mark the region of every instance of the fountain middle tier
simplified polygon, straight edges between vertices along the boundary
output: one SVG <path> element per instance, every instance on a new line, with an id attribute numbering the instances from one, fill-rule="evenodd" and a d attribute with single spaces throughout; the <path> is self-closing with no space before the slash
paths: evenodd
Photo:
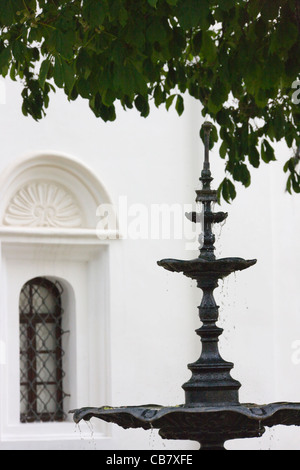
<path id="1" fill-rule="evenodd" d="M 211 259 L 207 259 L 201 256 L 195 259 L 191 260 L 165 259 L 158 262 L 157 264 L 169 271 L 180 273 L 182 272 L 184 275 L 195 280 L 208 279 L 216 280 L 225 278 L 234 272 L 244 270 L 256 264 L 258 260 L 246 260 L 241 258 L 229 257 L 231 258 Z"/>

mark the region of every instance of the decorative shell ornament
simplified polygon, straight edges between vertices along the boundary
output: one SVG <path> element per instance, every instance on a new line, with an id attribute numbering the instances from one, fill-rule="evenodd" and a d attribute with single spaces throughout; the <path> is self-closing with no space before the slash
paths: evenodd
<path id="1" fill-rule="evenodd" d="M 83 220 L 81 211 L 74 197 L 64 187 L 51 182 L 33 182 L 24 186 L 13 196 L 8 205 L 4 217 L 4 224 L 12 226 L 33 227 L 70 228 L 78 228 L 83 226 Z"/>

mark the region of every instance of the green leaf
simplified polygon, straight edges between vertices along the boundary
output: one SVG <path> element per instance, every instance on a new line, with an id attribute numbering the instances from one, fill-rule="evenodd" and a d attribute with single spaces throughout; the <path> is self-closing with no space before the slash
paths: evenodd
<path id="1" fill-rule="evenodd" d="M 150 6 L 151 6 L 155 8 L 156 8 L 158 1 L 159 0 L 147 0 Z"/>
<path id="2" fill-rule="evenodd" d="M 181 95 L 177 95 L 177 98 L 175 108 L 179 116 L 181 116 L 183 114 L 184 110 L 184 101 L 182 96 Z"/>
<path id="3" fill-rule="evenodd" d="M 83 4 L 83 17 L 92 28 L 98 27 L 102 25 L 106 16 L 107 12 L 107 4 L 105 0 L 85 0 Z"/>
<path id="4" fill-rule="evenodd" d="M 278 51 L 285 50 L 289 50 L 297 41 L 299 33 L 298 34 L 298 29 L 295 24 L 290 21 L 282 20 L 279 24 L 275 32 L 271 37 L 270 50 L 273 53 L 278 54 Z"/>
<path id="5" fill-rule="evenodd" d="M 218 191 L 218 199 L 220 203 L 221 194 L 225 202 L 229 203 L 236 198 L 237 193 L 234 185 L 231 180 L 227 179 L 229 178 L 224 178 L 224 179 L 220 185 Z"/>
<path id="6" fill-rule="evenodd" d="M 267 105 L 269 100 L 268 93 L 264 90 L 261 88 L 259 88 L 257 93 L 255 93 L 255 101 L 258 107 L 263 108 L 265 108 Z"/>
<path id="7" fill-rule="evenodd" d="M 186 38 L 181 29 L 182 28 L 173 28 L 173 36 L 171 40 L 169 40 L 168 45 L 169 51 L 173 58 L 178 58 L 182 57 L 182 54 L 186 46 Z"/>
<path id="8" fill-rule="evenodd" d="M 286 174 L 289 168 L 289 161 L 287 161 L 284 166 L 283 169 Z"/>
<path id="9" fill-rule="evenodd" d="M 108 107 L 103 104 L 102 99 L 99 93 L 97 93 L 94 97 L 90 99 L 89 104 L 96 117 L 101 117 L 105 122 L 110 121 L 114 121 L 116 118 L 115 108 L 114 106 L 110 106 Z"/>
<path id="10" fill-rule="evenodd" d="M 228 187 L 227 180 L 225 180 L 221 183 L 220 187 L 220 191 L 225 201 L 228 203 L 230 202 L 230 197 Z"/>
<path id="11" fill-rule="evenodd" d="M 63 76 L 64 78 L 65 90 L 68 95 L 69 96 L 74 86 L 75 82 L 75 78 L 73 66 L 64 61 L 62 61 Z"/>
<path id="12" fill-rule="evenodd" d="M 108 88 L 102 96 L 102 100 L 104 105 L 108 107 L 112 106 L 114 102 L 116 97 L 114 92 L 110 89 Z"/>
<path id="13" fill-rule="evenodd" d="M 220 154 L 221 158 L 225 159 L 227 152 L 227 145 L 225 141 L 223 141 L 220 147 Z"/>
<path id="14" fill-rule="evenodd" d="M 231 200 L 234 200 L 235 199 L 237 194 L 236 191 L 234 184 L 228 179 L 227 178 L 227 182 L 229 194 Z"/>
<path id="15" fill-rule="evenodd" d="M 207 31 L 203 31 L 201 52 L 202 52 L 207 62 L 212 63 L 216 60 L 217 54 L 217 49 L 215 43 L 212 38 L 211 36 L 211 32 Z"/>
<path id="16" fill-rule="evenodd" d="M 202 37 L 203 35 L 202 30 L 198 32 L 194 35 L 194 36 L 192 40 L 193 53 L 196 55 L 197 55 L 200 53 L 202 46 Z"/>
<path id="17" fill-rule="evenodd" d="M 134 67 L 130 63 L 125 66 L 119 65 L 114 68 L 113 79 L 113 83 L 116 90 L 120 90 L 123 94 L 130 96 L 134 94 L 136 90 L 138 78 L 138 73 Z M 139 88 L 141 85 L 139 83 Z"/>
<path id="18" fill-rule="evenodd" d="M 11 59 L 11 52 L 9 48 L 7 46 L 0 54 L 0 72 L 4 77 L 7 73 L 9 68 L 9 63 Z"/>
<path id="19" fill-rule="evenodd" d="M 272 161 L 276 161 L 274 149 L 273 148 L 266 139 L 264 139 L 261 145 L 261 155 L 262 159 L 265 163 L 269 163 Z"/>
<path id="20" fill-rule="evenodd" d="M 177 10 L 177 14 L 180 24 L 184 29 L 188 29 L 199 26 L 205 29 L 209 28 L 208 14 L 209 16 L 209 4 L 208 0 L 186 0 L 178 2 Z"/>
<path id="21" fill-rule="evenodd" d="M 237 181 L 241 182 L 245 187 L 249 187 L 251 183 L 251 176 L 249 171 L 247 167 L 244 163 L 240 162 L 238 162 L 234 167 L 232 173 L 234 180 Z"/>
<path id="22" fill-rule="evenodd" d="M 212 130 L 210 134 L 209 145 L 209 149 L 211 150 L 213 149 L 216 142 L 218 142 L 218 134 L 216 126 L 213 125 Z M 204 128 L 202 125 L 200 132 L 200 138 L 201 138 L 204 145 L 205 145 L 205 137 Z"/>
<path id="23" fill-rule="evenodd" d="M 66 59 L 72 59 L 74 54 L 73 46 L 74 47 L 75 36 L 73 31 L 69 31 L 66 33 L 60 30 L 56 29 L 53 33 L 52 38 L 54 46 L 54 52 L 61 54 L 62 57 Z"/>
<path id="24" fill-rule="evenodd" d="M 249 15 L 255 19 L 257 18 L 257 16 L 261 11 L 261 0 L 251 0 L 251 2 L 249 2 L 248 9 Z"/>
<path id="25" fill-rule="evenodd" d="M 160 85 L 158 85 L 155 87 L 154 94 L 154 98 L 155 106 L 158 107 L 165 101 L 165 95 Z"/>
<path id="26" fill-rule="evenodd" d="M 219 3 L 220 8 L 225 11 L 227 11 L 229 10 L 235 5 L 236 1 L 234 0 L 220 0 Z"/>
<path id="27" fill-rule="evenodd" d="M 223 104 L 227 101 L 229 92 L 229 90 L 225 83 L 218 78 L 217 79 L 213 87 L 210 99 L 216 107 L 221 109 Z"/>
<path id="28" fill-rule="evenodd" d="M 250 146 L 249 151 L 249 161 L 254 168 L 258 168 L 260 165 L 260 155 L 256 147 L 257 146 Z"/>
<path id="29" fill-rule="evenodd" d="M 146 34 L 147 39 L 152 43 L 157 42 L 161 44 L 163 44 L 167 39 L 167 34 L 165 29 L 162 23 L 156 19 L 152 21 L 147 29 Z"/>
<path id="30" fill-rule="evenodd" d="M 275 137 L 277 141 L 281 140 L 284 136 L 285 132 L 285 120 L 284 113 L 281 107 L 279 107 L 276 111 L 276 113 L 274 117 L 273 124 L 274 131 Z"/>
<path id="31" fill-rule="evenodd" d="M 140 95 L 138 95 L 135 100 L 135 104 L 136 108 L 141 114 L 142 117 L 146 117 L 149 115 L 150 109 L 148 101 L 144 96 Z"/>
<path id="32" fill-rule="evenodd" d="M 81 96 L 86 99 L 90 98 L 90 94 L 91 94 L 89 81 L 86 80 L 82 77 L 81 76 L 77 83 L 77 90 L 80 96 Z"/>
<path id="33" fill-rule="evenodd" d="M 61 60 L 58 58 L 55 59 L 54 72 L 54 79 L 55 83 L 59 88 L 63 88 L 64 84 L 64 71 Z"/>
<path id="34" fill-rule="evenodd" d="M 266 18 L 268 20 L 272 20 L 276 19 L 278 15 L 278 11 L 281 5 L 281 0 L 271 0 L 273 1 L 266 3 L 268 2 L 263 3 L 261 10 L 262 18 Z"/>
<path id="35" fill-rule="evenodd" d="M 24 43 L 19 40 L 16 40 L 12 45 L 12 51 L 14 58 L 18 61 L 23 62 L 27 55 L 27 49 Z"/>
<path id="36" fill-rule="evenodd" d="M 173 103 L 174 100 L 176 96 L 175 94 L 171 95 L 166 99 L 166 109 L 169 110 L 169 109 Z"/>
<path id="37" fill-rule="evenodd" d="M 10 71 L 10 76 L 11 80 L 16 81 L 17 72 L 16 65 L 15 63 L 12 63 Z"/>
<path id="38" fill-rule="evenodd" d="M 278 86 L 280 83 L 280 79 L 284 72 L 284 64 L 280 58 L 277 54 L 271 54 L 267 59 L 264 64 L 262 69 L 261 78 L 260 76 L 261 87 L 268 90 L 274 86 Z"/>
<path id="39" fill-rule="evenodd" d="M 125 8 L 121 8 L 119 12 L 119 19 L 121 26 L 125 26 L 128 20 L 128 14 L 126 9 Z"/>
<path id="40" fill-rule="evenodd" d="M 2 22 L 3 23 L 7 26 L 12 24 L 13 23 L 15 19 L 15 15 L 13 5 L 13 1 L 11 0 L 3 0 L 5 1 L 1 1 L 0 12 L 0 18 Z"/>
<path id="41" fill-rule="evenodd" d="M 211 131 L 210 138 L 211 142 L 216 143 L 218 142 L 218 132 L 216 126 L 213 126 Z"/>
<path id="42" fill-rule="evenodd" d="M 300 175 L 294 174 L 292 178 L 292 187 L 294 192 L 298 194 L 300 193 L 300 185 L 299 176 Z"/>
<path id="43" fill-rule="evenodd" d="M 51 60 L 48 58 L 42 62 L 40 69 L 39 76 L 38 81 L 39 79 L 39 83 L 42 89 L 44 89 L 45 83 L 45 82 L 47 78 L 51 63 Z"/>
<path id="44" fill-rule="evenodd" d="M 291 186 L 293 185 L 291 185 L 292 181 L 292 175 L 289 175 L 288 180 L 287 178 L 286 190 L 290 193 L 288 194 L 292 194 Z"/>

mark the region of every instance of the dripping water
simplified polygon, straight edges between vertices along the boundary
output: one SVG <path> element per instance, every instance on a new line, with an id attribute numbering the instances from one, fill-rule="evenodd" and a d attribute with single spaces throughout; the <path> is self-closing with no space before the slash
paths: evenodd
<path id="1" fill-rule="evenodd" d="M 85 421 L 86 424 L 88 428 L 90 436 L 89 437 L 83 432 L 81 427 L 79 423 L 77 423 L 76 422 L 74 431 L 75 433 L 79 432 L 79 436 L 81 441 L 85 441 L 86 443 L 87 439 L 89 439 L 88 442 L 92 447 L 93 445 L 93 449 L 96 450 L 96 441 L 94 435 L 94 431 L 92 423 L 89 421 Z"/>
<path id="2" fill-rule="evenodd" d="M 216 256 L 217 258 L 222 257 L 223 248 L 222 239 L 222 235 L 223 227 L 224 227 L 226 223 L 226 218 L 223 222 L 215 224 L 213 230 L 215 236 L 216 242 L 215 240 Z"/>
<path id="3" fill-rule="evenodd" d="M 228 313 L 228 278 L 226 278 L 220 281 L 220 282 L 218 303 L 220 308 L 219 311 L 219 318 L 218 323 L 223 330 L 226 325 L 226 316 Z M 225 331 L 224 332 L 226 335 Z"/>
<path id="4" fill-rule="evenodd" d="M 94 432 L 93 423 L 92 425 L 91 421 L 86 421 L 87 426 L 90 432 L 90 439 L 89 443 L 90 443 L 94 450 L 96 450 L 96 441 L 94 436 Z"/>
<path id="5" fill-rule="evenodd" d="M 153 426 L 151 422 L 150 425 L 150 431 L 149 442 L 149 446 L 151 449 L 152 450 L 154 449 L 155 439 L 155 431 Z"/>
<path id="6" fill-rule="evenodd" d="M 79 436 L 81 441 L 85 440 L 84 439 L 81 428 L 79 423 L 77 423 L 76 422 L 74 431 L 75 433 L 79 432 Z"/>

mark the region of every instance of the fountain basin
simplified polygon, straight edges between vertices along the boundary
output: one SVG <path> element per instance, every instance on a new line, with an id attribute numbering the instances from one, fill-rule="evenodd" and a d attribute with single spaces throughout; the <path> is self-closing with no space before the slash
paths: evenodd
<path id="1" fill-rule="evenodd" d="M 165 407 L 157 405 L 150 405 L 114 408 L 109 407 L 95 408 L 83 408 L 71 411 L 74 420 L 77 424 L 82 420 L 88 421 L 93 417 L 98 418 L 110 423 L 115 423 L 125 429 L 134 428 L 141 428 L 145 430 L 154 429 L 159 429 L 159 433 L 163 439 L 172 439 L 196 441 L 205 446 L 215 444 L 222 446 L 226 440 L 259 437 L 263 435 L 266 427 L 272 427 L 278 425 L 295 425 L 300 426 L 300 403 L 286 403 L 282 402 L 265 405 L 246 404 L 211 406 L 192 406 L 184 405 L 169 407 Z"/>

